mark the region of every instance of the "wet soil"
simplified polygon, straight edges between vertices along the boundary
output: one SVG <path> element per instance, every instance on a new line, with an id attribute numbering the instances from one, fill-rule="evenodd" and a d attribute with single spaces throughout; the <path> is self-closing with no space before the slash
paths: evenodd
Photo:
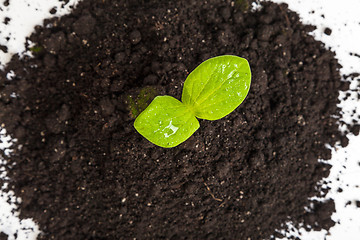
<path id="1" fill-rule="evenodd" d="M 334 202 L 312 202 L 312 212 L 303 208 L 310 205 L 308 198 L 326 191 L 317 185 L 318 181 L 329 174 L 330 166 L 317 160 L 330 158 L 331 152 L 324 144 L 334 145 L 339 139 L 345 146 L 348 140 L 337 131 L 337 121 L 333 116 L 340 116 L 336 105 L 339 90 L 348 90 L 348 83 L 340 81 L 339 65 L 332 52 L 325 49 L 323 44 L 308 34 L 314 28 L 300 23 L 298 15 L 288 10 L 286 5 L 264 3 L 260 11 L 247 11 L 246 6 L 239 1 L 120 1 L 87 0 L 83 2 L 68 16 L 46 20 L 45 27 L 38 27 L 30 39 L 36 46 L 29 47 L 35 57 L 13 58 L 0 78 L 0 122 L 17 141 L 12 147 L 13 151 L 8 161 L 8 174 L 12 180 L 9 184 L 21 199 L 21 216 L 34 218 L 42 230 L 41 239 L 268 239 L 279 235 L 276 230 L 289 220 L 316 229 L 329 228 L 335 223 L 329 218 L 334 210 Z M 134 130 L 132 116 L 129 109 L 129 95 L 136 96 L 145 87 L 180 98 L 183 83 L 187 75 L 204 60 L 221 54 L 233 54 L 249 59 L 253 77 L 250 92 L 243 104 L 225 118 L 217 121 L 200 121 L 201 127 L 190 139 L 176 148 L 164 149 L 151 144 Z M 12 70 L 16 76 L 8 80 L 5 73 Z"/>

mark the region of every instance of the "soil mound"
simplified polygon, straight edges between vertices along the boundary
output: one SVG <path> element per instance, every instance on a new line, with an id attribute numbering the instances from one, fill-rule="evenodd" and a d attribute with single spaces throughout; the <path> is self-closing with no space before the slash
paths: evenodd
<path id="1" fill-rule="evenodd" d="M 286 6 L 266 2 L 258 12 L 246 11 L 247 6 L 236 1 L 118 1 L 87 0 L 80 3 L 70 15 L 45 21 L 45 27 L 37 27 L 30 40 L 36 44 L 31 50 L 36 57 L 20 59 L 16 55 L 8 65 L 5 72 L 12 70 L 16 76 L 10 81 L 3 72 L 0 79 L 0 121 L 10 134 L 18 140 L 13 146 L 8 173 L 17 196 L 22 198 L 21 211 L 22 217 L 33 217 L 41 226 L 43 239 L 236 239 L 269 239 L 287 219 L 317 228 L 328 228 L 334 224 L 330 217 L 335 205 L 330 201 L 324 204 L 315 203 L 313 212 L 304 211 L 304 207 L 309 205 L 309 197 L 319 194 L 318 181 L 329 174 L 330 165 L 317 162 L 319 158 L 330 159 L 330 151 L 324 145 L 342 139 L 346 145 L 346 138 L 340 136 L 334 115 L 340 115 L 336 105 L 339 89 L 348 89 L 348 84 L 340 81 L 339 65 L 333 54 L 307 33 L 314 28 L 300 23 L 298 15 L 288 10 Z M 200 121 L 201 127 L 188 141 L 175 148 L 165 149 L 154 146 L 138 134 L 133 127 L 133 119 L 128 108 L 129 95 L 135 96 L 141 89 L 148 88 L 180 98 L 183 83 L 187 75 L 204 60 L 221 54 L 233 54 L 249 59 L 253 74 L 251 90 L 245 102 L 226 118 L 216 121 Z"/>

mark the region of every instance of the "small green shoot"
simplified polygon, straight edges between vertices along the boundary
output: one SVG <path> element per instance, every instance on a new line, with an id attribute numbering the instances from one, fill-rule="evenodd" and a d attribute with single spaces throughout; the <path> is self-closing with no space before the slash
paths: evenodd
<path id="1" fill-rule="evenodd" d="M 250 6 L 248 0 L 236 0 L 235 2 L 235 6 L 239 8 L 242 12 L 247 12 Z"/>
<path id="2" fill-rule="evenodd" d="M 248 93 L 251 82 L 251 73 L 249 64 L 247 60 L 243 58 L 231 55 L 224 55 L 209 59 L 199 65 L 195 70 L 190 73 L 185 82 L 182 94 L 182 102 L 170 96 L 160 96 L 156 97 L 145 110 L 139 114 L 135 121 L 134 126 L 137 131 L 148 140 L 156 145 L 166 148 L 175 147 L 189 138 L 200 126 L 197 118 L 209 120 L 217 120 L 223 118 L 237 108 L 244 100 Z"/>
<path id="3" fill-rule="evenodd" d="M 44 49 L 40 46 L 33 46 L 35 47 L 31 47 L 30 50 L 32 53 L 38 53 Z"/>
<path id="4" fill-rule="evenodd" d="M 156 95 L 158 94 L 156 89 L 152 87 L 148 86 L 140 90 L 140 92 L 136 95 L 128 95 L 126 101 L 128 104 L 130 111 L 131 116 L 135 119 L 142 111 L 144 111 L 149 104 L 151 100 L 153 100 Z"/>

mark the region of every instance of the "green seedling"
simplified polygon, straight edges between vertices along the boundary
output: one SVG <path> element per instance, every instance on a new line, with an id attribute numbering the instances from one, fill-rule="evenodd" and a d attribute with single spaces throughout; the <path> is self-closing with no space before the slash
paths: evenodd
<path id="1" fill-rule="evenodd" d="M 30 50 L 32 53 L 38 53 L 44 49 L 40 46 L 33 46 L 35 47 L 31 47 Z"/>
<path id="2" fill-rule="evenodd" d="M 131 116 L 135 119 L 142 111 L 146 109 L 146 108 L 149 104 L 151 100 L 153 100 L 156 95 L 157 95 L 157 90 L 154 88 L 149 86 L 140 90 L 140 92 L 136 95 L 128 95 L 126 101 L 129 107 L 130 112 Z"/>
<path id="3" fill-rule="evenodd" d="M 249 64 L 246 59 L 231 55 L 225 55 L 209 59 L 202 63 L 194 70 L 189 74 L 184 84 L 181 101 L 169 96 L 157 96 L 150 104 L 136 119 L 134 123 L 135 129 L 143 136 L 151 142 L 159 146 L 167 148 L 174 147 L 185 141 L 198 129 L 200 125 L 197 119 L 216 120 L 223 118 L 237 108 L 243 102 L 249 91 L 251 80 L 251 73 Z"/>
<path id="4" fill-rule="evenodd" d="M 239 8 L 242 12 L 247 12 L 250 6 L 249 7 L 249 3 L 248 0 L 236 0 L 235 2 L 235 6 Z"/>

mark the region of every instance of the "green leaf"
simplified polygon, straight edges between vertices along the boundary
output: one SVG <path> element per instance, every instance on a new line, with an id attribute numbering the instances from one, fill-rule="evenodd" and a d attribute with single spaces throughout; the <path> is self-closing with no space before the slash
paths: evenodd
<path id="1" fill-rule="evenodd" d="M 251 78 L 251 73 L 249 64 L 247 60 L 240 57 L 229 55 L 225 55 L 209 59 L 202 63 L 193 71 L 189 75 L 185 81 L 182 96 L 182 102 L 190 108 L 198 118 L 209 120 L 216 120 L 224 117 L 237 108 L 243 101 L 247 95 L 250 88 Z"/>
<path id="2" fill-rule="evenodd" d="M 190 137 L 200 126 L 198 121 L 191 111 L 182 103 L 178 100 L 170 96 L 157 96 L 150 104 L 136 119 L 134 123 L 135 129 L 143 136 L 151 142 L 159 146 L 166 148 L 175 147 Z"/>

